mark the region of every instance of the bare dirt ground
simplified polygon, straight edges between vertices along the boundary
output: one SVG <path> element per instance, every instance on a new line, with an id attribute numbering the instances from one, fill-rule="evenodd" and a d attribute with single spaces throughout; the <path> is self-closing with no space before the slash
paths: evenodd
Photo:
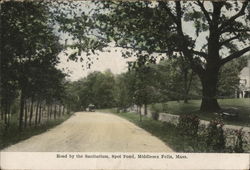
<path id="1" fill-rule="evenodd" d="M 66 121 L 60 125 L 44 133 L 30 138 L 17 144 L 11 146 L 1 151 L 36 152 L 107 152 L 173 152 L 172 149 L 167 146 L 160 140 L 144 130 L 136 126 L 130 122 L 124 119 L 119 117 L 112 114 L 96 112 L 77 112 L 70 118 Z"/>

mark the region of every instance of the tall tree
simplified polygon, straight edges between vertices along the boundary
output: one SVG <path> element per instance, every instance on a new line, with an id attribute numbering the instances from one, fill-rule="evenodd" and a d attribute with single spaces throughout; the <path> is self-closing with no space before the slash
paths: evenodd
<path id="1" fill-rule="evenodd" d="M 35 95 L 34 90 L 40 87 L 38 79 L 41 75 L 36 73 L 40 73 L 48 68 L 53 67 L 58 63 L 58 59 L 57 54 L 61 51 L 61 47 L 59 43 L 59 38 L 53 33 L 53 28 L 50 24 L 48 8 L 41 2 L 32 2 L 26 1 L 22 2 L 16 1 L 7 1 L 2 3 L 1 4 L 1 66 L 8 67 L 8 70 L 12 70 L 12 74 L 8 74 L 8 79 L 2 79 L 3 81 L 16 82 L 20 91 L 20 104 L 19 127 L 20 131 L 23 126 L 23 118 L 24 114 L 25 100 Z M 9 73 L 1 72 L 1 74 L 6 75 Z"/>
<path id="2" fill-rule="evenodd" d="M 94 10 L 90 10 L 90 14 L 83 13 L 78 16 L 75 12 L 75 17 L 70 17 L 61 20 L 63 30 L 69 32 L 77 41 L 73 47 L 79 49 L 79 52 L 83 50 L 89 51 L 89 49 L 95 50 L 104 47 L 100 44 L 107 44 L 111 42 L 115 42 L 115 46 L 128 50 L 123 55 L 127 57 L 131 56 L 131 51 L 137 53 L 142 51 L 151 55 L 150 60 L 154 58 L 151 54 L 155 53 L 160 55 L 173 57 L 183 55 L 188 62 L 193 71 L 199 76 L 202 86 L 202 101 L 200 111 L 216 111 L 220 109 L 217 99 L 217 89 L 220 70 L 225 64 L 236 58 L 238 58 L 250 51 L 249 40 L 250 35 L 249 24 L 250 15 L 249 14 L 249 0 L 241 1 L 207 1 L 197 0 L 192 2 L 180 1 L 161 1 L 157 2 L 141 1 L 132 2 L 116 1 L 97 1 L 92 4 Z M 193 32 L 187 32 L 184 26 L 189 28 L 193 26 Z M 91 46 L 89 38 L 93 42 Z"/>
<path id="3" fill-rule="evenodd" d="M 226 63 L 236 58 L 240 57 L 244 54 L 250 51 L 249 41 L 250 33 L 248 22 L 249 22 L 249 0 L 240 2 L 222 1 L 214 1 L 210 2 L 197 0 L 198 1 L 186 2 L 177 1 L 173 2 L 167 2 L 161 1 L 152 3 L 150 2 L 103 2 L 103 7 L 111 12 L 99 14 L 100 28 L 106 30 L 106 36 L 116 42 L 116 46 L 137 50 L 137 49 L 146 51 L 149 53 L 164 53 L 171 56 L 176 55 L 176 52 L 181 52 L 188 62 L 193 70 L 199 77 L 202 83 L 202 101 L 200 111 L 215 111 L 220 109 L 217 100 L 217 89 L 218 77 L 220 69 Z M 185 22 L 189 22 L 194 25 L 195 35 L 191 35 L 191 33 L 185 32 Z M 197 39 L 205 34 L 204 42 L 202 48 Z"/>
<path id="4" fill-rule="evenodd" d="M 123 73 L 119 75 L 117 75 L 115 79 L 115 83 L 114 92 L 113 90 L 114 99 L 115 103 L 119 110 L 120 109 L 125 110 L 130 106 L 132 105 L 133 101 L 133 95 L 131 95 L 131 92 L 129 86 L 133 81 L 132 76 L 131 78 L 130 73 L 126 72 L 128 73 Z"/>

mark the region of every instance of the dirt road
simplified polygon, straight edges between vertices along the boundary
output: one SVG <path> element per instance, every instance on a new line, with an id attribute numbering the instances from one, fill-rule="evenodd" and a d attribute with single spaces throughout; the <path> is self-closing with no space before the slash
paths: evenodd
<path id="1" fill-rule="evenodd" d="M 96 112 L 77 112 L 70 118 L 66 121 L 60 125 L 44 133 L 30 138 L 17 144 L 10 146 L 2 151 L 16 151 L 23 152 L 21 151 L 38 152 L 76 152 L 74 151 L 81 152 L 172 152 L 172 150 L 161 141 L 144 130 L 136 126 L 128 121 L 117 116 L 112 114 Z"/>

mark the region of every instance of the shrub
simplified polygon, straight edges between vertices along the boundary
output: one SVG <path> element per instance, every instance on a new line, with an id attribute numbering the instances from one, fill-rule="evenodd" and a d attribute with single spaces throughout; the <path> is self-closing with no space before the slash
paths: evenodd
<path id="1" fill-rule="evenodd" d="M 159 116 L 159 114 L 162 110 L 161 106 L 156 104 L 153 104 L 151 107 L 152 112 L 152 116 L 153 120 L 158 120 Z"/>
<path id="2" fill-rule="evenodd" d="M 211 120 L 207 128 L 206 144 L 208 149 L 208 151 L 217 152 L 223 152 L 225 149 L 225 137 L 223 128 L 224 124 L 221 120 Z"/>
<path id="3" fill-rule="evenodd" d="M 200 121 L 198 117 L 199 116 L 193 115 L 181 115 L 179 118 L 179 120 L 178 125 L 177 125 L 181 133 L 182 134 L 188 136 L 196 137 L 197 135 Z"/>
<path id="4" fill-rule="evenodd" d="M 243 153 L 244 151 L 243 147 L 244 141 L 243 140 L 244 132 L 242 131 L 242 127 L 241 129 L 235 131 L 236 135 L 236 142 L 233 150 L 235 151 L 233 152 L 239 153 Z"/>
<path id="5" fill-rule="evenodd" d="M 153 120 L 158 120 L 159 118 L 159 113 L 157 112 L 152 112 L 152 116 Z"/>

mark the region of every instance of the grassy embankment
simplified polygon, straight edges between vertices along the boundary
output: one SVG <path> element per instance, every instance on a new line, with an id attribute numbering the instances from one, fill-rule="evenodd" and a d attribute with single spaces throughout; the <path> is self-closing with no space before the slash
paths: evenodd
<path id="1" fill-rule="evenodd" d="M 184 114 L 196 114 L 200 119 L 207 120 L 211 120 L 217 118 L 218 116 L 212 113 L 203 113 L 199 111 L 199 109 L 201 102 L 200 100 L 190 100 L 187 104 L 182 102 L 172 101 L 162 104 L 154 104 L 153 108 L 151 105 L 151 109 L 156 110 L 159 112 L 165 112 L 167 113 L 179 115 Z M 223 121 L 227 124 L 237 125 L 242 126 L 250 126 L 250 98 L 245 98 L 247 99 L 220 99 L 218 100 L 220 105 L 222 109 L 231 108 L 237 108 L 238 116 L 239 114 L 238 118 L 232 119 L 224 119 Z"/>
<path id="2" fill-rule="evenodd" d="M 105 109 L 99 111 L 105 112 L 109 112 L 115 114 L 124 118 L 130 121 L 136 125 L 144 129 L 149 132 L 163 141 L 175 151 L 178 152 L 209 152 L 204 144 L 204 137 L 196 137 L 196 138 L 184 136 L 181 134 L 176 126 L 169 123 L 160 122 L 147 117 L 143 117 L 141 123 L 139 120 L 139 115 L 134 113 L 126 112 L 117 113 L 115 109 Z M 227 120 L 224 122 L 239 125 L 249 125 L 250 119 L 250 104 L 249 106 L 250 99 L 224 99 L 219 101 L 222 107 L 235 107 L 239 108 L 239 116 L 238 120 Z M 203 113 L 198 112 L 200 101 L 196 100 L 192 100 L 187 105 L 182 102 L 168 102 L 165 106 L 165 110 L 167 107 L 169 113 L 181 115 L 179 114 L 186 114 L 188 113 L 193 114 L 197 114 L 201 119 L 210 120 L 215 117 L 212 115 L 207 115 Z M 162 104 L 158 104 L 158 108 L 162 108 Z M 230 152 L 229 150 L 225 150 L 225 152 Z"/>
<path id="3" fill-rule="evenodd" d="M 0 150 L 4 148 L 13 144 L 15 144 L 23 140 L 27 139 L 32 136 L 37 135 L 46 131 L 56 126 L 68 119 L 71 115 L 72 114 L 67 114 L 63 115 L 59 118 L 54 120 L 53 119 L 46 121 L 48 120 L 43 121 L 42 124 L 41 124 L 36 127 L 33 126 L 25 128 L 20 132 L 18 129 L 18 115 L 16 114 L 14 114 L 11 120 L 9 128 L 7 130 L 5 129 L 2 121 L 0 121 Z"/>
<path id="4" fill-rule="evenodd" d="M 173 149 L 174 151 L 179 152 L 205 152 L 205 149 L 201 142 L 195 140 L 194 141 L 192 137 L 186 137 L 180 134 L 178 130 L 175 126 L 171 124 L 158 121 L 145 117 L 143 117 L 141 123 L 139 120 L 139 115 L 134 113 L 126 112 L 116 113 L 116 109 L 106 109 L 102 110 L 99 110 L 99 111 L 112 113 L 116 115 L 120 116 L 128 120 L 138 126 L 149 132 L 160 139 Z"/>

